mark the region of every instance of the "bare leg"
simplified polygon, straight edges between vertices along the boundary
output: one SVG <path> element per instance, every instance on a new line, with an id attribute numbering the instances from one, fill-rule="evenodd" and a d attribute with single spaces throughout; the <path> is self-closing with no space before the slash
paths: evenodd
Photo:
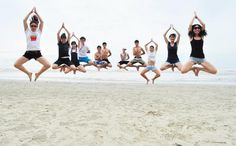
<path id="1" fill-rule="evenodd" d="M 162 64 L 160 70 L 163 71 L 170 68 L 171 66 L 172 68 L 172 65 L 168 63 L 164 63 L 163 66 Z"/>
<path id="2" fill-rule="evenodd" d="M 155 78 L 156 80 L 159 76 L 160 78 L 160 72 L 161 71 L 157 70 L 152 71 L 156 74 L 152 80 L 152 84 L 154 84 Z"/>
<path id="3" fill-rule="evenodd" d="M 144 65 L 138 65 L 137 67 L 137 71 L 139 71 L 139 68 L 142 67 L 147 67 L 147 64 L 142 64 Z"/>
<path id="4" fill-rule="evenodd" d="M 217 73 L 217 69 L 211 64 L 208 62 L 206 61 L 200 64 L 204 67 L 199 70 L 201 70 L 211 74 L 216 74 Z"/>
<path id="5" fill-rule="evenodd" d="M 147 83 L 145 84 L 148 84 L 150 80 L 149 80 L 145 74 L 150 70 L 144 69 L 140 74 L 145 80 L 146 78 Z"/>
<path id="6" fill-rule="evenodd" d="M 108 63 L 107 66 L 108 67 L 112 68 L 112 64 L 110 63 Z"/>
<path id="7" fill-rule="evenodd" d="M 64 73 L 66 74 L 70 72 L 71 70 L 75 71 L 76 69 L 75 65 L 70 65 L 70 67 L 67 67 L 67 68 Z"/>
<path id="8" fill-rule="evenodd" d="M 184 74 L 192 70 L 194 71 L 192 67 L 194 64 L 192 61 L 189 61 L 183 65 L 181 69 L 181 73 Z"/>
<path id="9" fill-rule="evenodd" d="M 182 65 L 180 62 L 176 63 L 175 65 L 179 71 L 181 71 Z"/>
<path id="10" fill-rule="evenodd" d="M 81 65 L 80 64 L 77 68 L 77 70 L 79 70 L 81 72 L 85 73 L 86 71 L 86 69 Z"/>
<path id="11" fill-rule="evenodd" d="M 57 64 L 53 64 L 52 66 L 52 70 L 53 68 L 55 70 L 60 68 Z"/>
<path id="12" fill-rule="evenodd" d="M 40 71 L 36 73 L 35 74 L 35 80 L 33 81 L 36 81 L 40 75 L 48 69 L 50 68 L 50 63 L 43 57 L 41 57 L 36 60 L 44 66 L 40 69 Z"/>
<path id="13" fill-rule="evenodd" d="M 28 59 L 22 56 L 23 57 L 21 57 L 16 61 L 14 65 L 15 67 L 23 72 L 28 75 L 30 82 L 32 79 L 32 73 L 27 70 L 23 65 L 25 63 L 30 60 L 28 60 Z"/>

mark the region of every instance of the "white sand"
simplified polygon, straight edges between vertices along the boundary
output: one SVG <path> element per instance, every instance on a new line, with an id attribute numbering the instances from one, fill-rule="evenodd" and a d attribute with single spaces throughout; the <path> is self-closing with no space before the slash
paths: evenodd
<path id="1" fill-rule="evenodd" d="M 5 146 L 107 146 L 192 146 L 236 146 L 236 86 L 190 85 L 168 85 L 164 84 L 150 85 L 149 86 L 136 84 L 102 84 L 98 83 L 94 84 L 43 82 L 31 83 L 19 81 L 0 81 L 0 145 Z"/>

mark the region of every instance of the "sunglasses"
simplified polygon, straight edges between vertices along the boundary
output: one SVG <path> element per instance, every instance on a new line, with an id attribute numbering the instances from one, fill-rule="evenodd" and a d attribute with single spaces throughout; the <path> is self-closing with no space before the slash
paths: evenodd
<path id="1" fill-rule="evenodd" d="M 32 25 L 29 27 L 33 28 L 37 28 L 39 26 L 36 25 Z"/>
<path id="2" fill-rule="evenodd" d="M 200 27 L 194 27 L 194 29 L 200 29 Z"/>

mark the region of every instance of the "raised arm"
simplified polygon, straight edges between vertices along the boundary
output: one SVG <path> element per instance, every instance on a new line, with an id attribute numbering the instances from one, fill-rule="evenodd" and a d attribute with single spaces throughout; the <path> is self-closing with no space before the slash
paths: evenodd
<path id="1" fill-rule="evenodd" d="M 181 36 L 179 32 L 173 27 L 173 29 L 177 34 L 177 39 L 176 42 L 178 46 L 180 39 Z"/>
<path id="2" fill-rule="evenodd" d="M 151 40 L 154 44 L 155 45 L 155 49 L 157 52 L 158 48 L 158 45 L 155 41 Z"/>
<path id="3" fill-rule="evenodd" d="M 34 11 L 36 15 L 39 19 L 40 23 L 39 28 L 42 33 L 44 22 L 41 17 L 36 10 L 36 9 L 35 7 Z"/>
<path id="4" fill-rule="evenodd" d="M 73 37 L 78 41 L 77 43 L 79 46 L 80 42 L 78 38 L 74 33 L 75 32 L 73 32 L 70 38 L 71 40 Z"/>
<path id="5" fill-rule="evenodd" d="M 168 43 L 169 42 L 167 38 L 167 34 L 171 28 L 171 25 L 166 32 L 165 32 L 163 36 L 164 36 L 164 39 L 166 43 L 167 45 Z"/>
<path id="6" fill-rule="evenodd" d="M 25 32 L 28 28 L 28 26 L 27 21 L 30 15 L 34 12 L 35 8 L 33 8 L 27 15 L 24 19 L 23 21 L 24 27 Z"/>
<path id="7" fill-rule="evenodd" d="M 145 43 L 145 50 L 148 51 L 148 46 L 152 41 L 153 40 L 149 41 L 146 45 Z"/>
<path id="8" fill-rule="evenodd" d="M 70 40 L 71 36 L 69 31 L 68 30 L 64 25 L 64 22 L 62 26 L 66 32 L 68 36 L 68 40 L 66 41 L 70 42 Z"/>
<path id="9" fill-rule="evenodd" d="M 63 28 L 63 25 L 62 25 L 57 34 L 57 39 L 59 43 L 61 39 L 60 34 Z"/>
<path id="10" fill-rule="evenodd" d="M 195 14 L 190 23 L 189 26 L 188 30 L 189 32 L 192 31 L 192 26 L 194 22 L 196 17 L 196 13 L 194 11 L 194 15 Z"/>
<path id="11" fill-rule="evenodd" d="M 195 17 L 199 22 L 202 26 L 202 29 L 205 30 L 205 24 L 197 15 L 195 11 Z"/>

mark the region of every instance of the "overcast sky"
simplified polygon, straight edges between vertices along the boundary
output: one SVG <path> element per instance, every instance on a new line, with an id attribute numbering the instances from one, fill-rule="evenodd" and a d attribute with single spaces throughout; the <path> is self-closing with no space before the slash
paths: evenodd
<path id="1" fill-rule="evenodd" d="M 58 49 L 57 45 L 56 34 L 63 21 L 66 27 L 72 32 L 75 32 L 79 37 L 84 35 L 87 39 L 87 44 L 92 51 L 91 57 L 92 59 L 97 45 L 101 45 L 102 41 L 106 41 L 113 54 L 110 60 L 115 65 L 119 60 L 119 53 L 124 46 L 131 55 L 134 40 L 139 39 L 142 46 L 152 38 L 159 44 L 158 61 L 158 66 L 165 61 L 167 57 L 167 52 L 163 37 L 163 34 L 171 23 L 181 34 L 181 38 L 178 55 L 182 62 L 187 62 L 191 49 L 187 34 L 187 30 L 190 20 L 192 19 L 194 10 L 196 10 L 199 16 L 206 24 L 206 28 L 209 34 L 205 40 L 205 44 L 204 48 L 206 59 L 217 67 L 222 68 L 236 68 L 236 60 L 234 54 L 236 54 L 236 46 L 233 40 L 236 36 L 235 26 L 236 2 L 233 0 L 222 1 L 202 0 L 137 0 L 56 0 L 9 0 L 7 1 L 1 1 L 0 11 L 1 25 L 1 31 L 0 64 L 0 68 L 13 68 L 13 63 L 26 51 L 26 41 L 23 26 L 23 19 L 30 10 L 35 6 L 45 22 L 43 33 L 41 40 L 41 46 L 43 55 L 52 63 L 58 58 Z M 29 64 L 34 65 L 36 64 L 33 60 Z"/>

